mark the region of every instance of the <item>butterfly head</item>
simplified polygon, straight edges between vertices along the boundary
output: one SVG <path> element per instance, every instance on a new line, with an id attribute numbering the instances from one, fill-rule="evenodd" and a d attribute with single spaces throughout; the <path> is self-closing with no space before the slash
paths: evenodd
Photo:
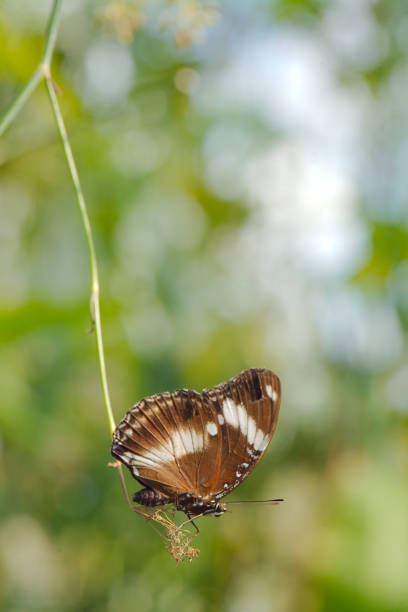
<path id="1" fill-rule="evenodd" d="M 216 505 L 212 508 L 203 513 L 206 515 L 212 515 L 217 516 L 215 517 L 222 516 L 226 511 L 227 513 L 226 504 L 216 503 Z"/>

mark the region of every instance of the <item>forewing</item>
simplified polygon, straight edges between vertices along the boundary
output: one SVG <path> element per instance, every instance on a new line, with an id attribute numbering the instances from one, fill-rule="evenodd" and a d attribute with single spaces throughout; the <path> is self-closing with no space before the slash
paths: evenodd
<path id="1" fill-rule="evenodd" d="M 201 486 L 200 494 L 204 496 L 211 490 L 216 497 L 220 498 L 232 491 L 248 476 L 264 453 L 271 439 L 277 424 L 281 394 L 279 378 L 269 370 L 252 369 L 244 372 L 227 382 L 214 388 L 203 392 L 203 402 L 208 415 L 210 411 L 214 415 L 211 422 L 217 424 L 217 434 L 209 437 L 201 464 L 199 482 Z"/>

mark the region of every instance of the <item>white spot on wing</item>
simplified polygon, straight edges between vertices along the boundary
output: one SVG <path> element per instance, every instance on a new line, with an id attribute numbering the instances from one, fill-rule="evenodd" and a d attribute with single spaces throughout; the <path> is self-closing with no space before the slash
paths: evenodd
<path id="1" fill-rule="evenodd" d="M 180 440 L 174 436 L 173 439 L 175 453 L 177 458 L 183 457 L 187 454 L 191 454 L 196 452 L 202 450 L 204 446 L 204 442 L 203 433 L 200 431 L 191 430 L 187 427 L 185 428 L 179 428 L 178 433 L 180 437 Z"/>
<path id="2" fill-rule="evenodd" d="M 238 417 L 240 430 L 243 435 L 247 435 L 247 429 L 248 417 L 247 412 L 245 407 L 241 402 L 237 407 Z"/>
<path id="3" fill-rule="evenodd" d="M 217 425 L 213 422 L 209 422 L 208 424 L 207 422 L 206 428 L 208 432 L 211 436 L 215 436 L 217 434 L 218 428 L 217 430 Z"/>
<path id="4" fill-rule="evenodd" d="M 157 447 L 152 447 L 150 451 L 143 452 L 143 456 L 132 452 L 125 452 L 121 454 L 127 461 L 131 465 L 142 465 L 142 461 L 143 463 L 151 467 L 159 465 L 173 461 L 173 457 L 169 451 L 163 446 Z M 122 440 L 126 443 L 126 435 L 122 436 Z"/>
<path id="5" fill-rule="evenodd" d="M 277 391 L 272 388 L 272 386 L 267 384 L 268 385 L 265 385 L 267 395 L 274 401 L 276 401 L 278 396 Z"/>
<path id="6" fill-rule="evenodd" d="M 204 443 L 203 433 L 201 432 L 197 432 L 194 430 L 191 431 L 192 435 L 194 451 L 195 452 L 199 451 L 203 449 Z"/>
<path id="7" fill-rule="evenodd" d="M 248 420 L 248 424 L 247 433 L 248 443 L 252 445 L 254 442 L 255 437 L 256 433 L 256 424 L 253 418 L 249 416 Z"/>
<path id="8" fill-rule="evenodd" d="M 123 452 L 121 452 L 121 457 L 125 459 L 129 465 L 133 465 L 132 464 L 134 460 L 134 456 L 132 453 L 125 451 Z"/>
<path id="9" fill-rule="evenodd" d="M 222 414 L 218 414 L 217 417 L 220 425 L 223 425 L 225 421 L 224 416 Z"/>
<path id="10" fill-rule="evenodd" d="M 170 432 L 170 439 L 173 453 L 177 458 L 186 455 L 186 450 L 184 444 L 183 438 L 182 438 L 179 430 L 176 428 Z M 191 446 L 191 437 L 189 437 L 188 440 Z"/>
<path id="11" fill-rule="evenodd" d="M 184 455 L 187 454 L 193 453 L 194 451 L 193 441 L 190 429 L 186 429 L 180 428 L 178 430 L 180 437 L 181 437 L 184 449 Z"/>
<path id="12" fill-rule="evenodd" d="M 238 428 L 239 426 L 237 407 L 233 400 L 229 398 L 225 398 L 223 402 L 223 411 L 226 422 L 234 428 Z"/>
<path id="13" fill-rule="evenodd" d="M 263 445 L 265 436 L 263 432 L 259 429 L 256 434 L 253 446 L 254 446 L 254 449 L 258 451 L 261 450 L 261 446 Z"/>
<path id="14" fill-rule="evenodd" d="M 268 444 L 269 440 L 269 436 L 267 433 L 264 437 L 264 438 L 259 447 L 260 452 L 261 451 L 264 451 Z"/>
<path id="15" fill-rule="evenodd" d="M 158 456 L 160 463 L 165 463 L 172 462 L 174 459 L 173 454 L 169 452 L 167 448 L 163 446 L 159 446 L 157 447 L 153 447 L 152 450 L 152 454 L 153 456 L 153 452 L 156 456 Z"/>
<path id="16" fill-rule="evenodd" d="M 186 453 L 186 451 L 182 442 L 181 438 L 178 434 L 177 436 L 173 436 L 172 441 L 173 445 L 174 453 L 177 458 L 184 456 Z"/>
<path id="17" fill-rule="evenodd" d="M 152 468 L 156 469 L 160 464 L 161 463 L 157 461 L 157 456 L 154 456 L 154 460 L 153 461 L 150 457 L 143 455 L 138 455 L 134 454 L 133 456 L 131 465 L 134 466 Z M 146 453 L 146 455 L 151 455 L 150 453 Z"/>

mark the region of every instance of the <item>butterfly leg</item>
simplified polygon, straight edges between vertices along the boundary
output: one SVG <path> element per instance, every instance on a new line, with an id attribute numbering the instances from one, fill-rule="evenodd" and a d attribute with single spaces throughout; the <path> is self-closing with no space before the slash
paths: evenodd
<path id="1" fill-rule="evenodd" d="M 187 517 L 188 515 L 189 520 L 196 530 L 196 534 L 197 536 L 200 531 L 198 527 L 191 517 L 190 513 L 186 512 Z"/>

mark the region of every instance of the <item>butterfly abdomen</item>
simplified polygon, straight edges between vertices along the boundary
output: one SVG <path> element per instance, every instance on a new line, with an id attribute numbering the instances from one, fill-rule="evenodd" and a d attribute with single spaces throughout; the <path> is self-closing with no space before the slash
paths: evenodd
<path id="1" fill-rule="evenodd" d="M 168 498 L 157 491 L 149 488 L 145 488 L 138 491 L 132 495 L 133 501 L 141 505 L 152 507 L 163 505 L 169 502 Z"/>

